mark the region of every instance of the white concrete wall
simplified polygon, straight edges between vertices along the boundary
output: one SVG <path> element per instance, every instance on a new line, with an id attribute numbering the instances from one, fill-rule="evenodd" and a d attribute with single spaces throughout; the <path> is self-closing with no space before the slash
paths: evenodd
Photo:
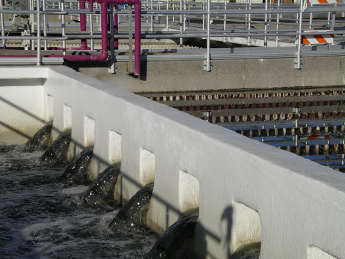
<path id="1" fill-rule="evenodd" d="M 28 138 L 32 136 L 42 125 L 42 121 L 45 117 L 43 86 L 36 82 L 28 80 L 31 79 L 47 78 L 47 68 L 21 68 L 19 74 L 17 69 L 13 67 L 4 68 L 0 66 L 0 142 L 8 142 L 20 144 L 26 142 Z M 3 80 L 8 78 L 13 80 Z"/>
<path id="2" fill-rule="evenodd" d="M 180 211 L 188 211 L 188 205 L 193 209 L 199 202 L 200 224 L 196 245 L 202 257 L 213 258 L 225 258 L 239 247 L 262 240 L 261 258 L 268 259 L 345 258 L 345 176 L 340 173 L 289 153 L 241 136 L 233 132 L 198 119 L 168 107 L 129 93 L 113 85 L 109 85 L 77 73 L 65 67 L 51 67 L 47 73 L 48 80 L 45 85 L 45 96 L 49 96 L 49 103 L 54 105 L 47 110 L 53 111 L 54 126 L 62 132 L 70 122 L 73 141 L 86 146 L 91 137 L 98 160 L 93 165 L 94 176 L 108 164 L 121 159 L 121 169 L 125 175 L 118 186 L 117 192 L 122 194 L 124 200 L 129 199 L 138 189 L 140 185 L 154 181 L 154 195 L 149 214 L 149 225 L 157 231 L 162 231 L 176 220 Z M 91 129 L 90 120 L 94 122 L 94 138 Z M 121 143 L 121 150 L 113 145 Z M 70 107 L 71 112 L 67 112 L 65 107 Z"/>

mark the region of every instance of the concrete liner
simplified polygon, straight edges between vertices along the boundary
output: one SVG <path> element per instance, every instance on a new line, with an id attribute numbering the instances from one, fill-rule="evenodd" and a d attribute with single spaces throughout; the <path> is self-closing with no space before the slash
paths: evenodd
<path id="1" fill-rule="evenodd" d="M 236 133 L 214 125 L 168 107 L 129 93 L 115 86 L 109 85 L 75 72 L 65 67 L 51 67 L 48 71 L 48 79 L 44 87 L 45 95 L 54 97 L 54 126 L 60 130 L 64 129 L 63 105 L 71 107 L 73 117 L 72 122 L 72 137 L 75 143 L 83 144 L 85 129 L 84 117 L 89 117 L 95 121 L 94 151 L 98 158 L 99 168 L 111 162 L 112 155 L 109 150 L 109 132 L 113 131 L 121 136 L 121 169 L 124 174 L 118 189 L 124 200 L 128 200 L 138 189 L 141 184 L 141 172 L 140 152 L 144 149 L 154 155 L 154 196 L 151 203 L 148 222 L 155 231 L 163 231 L 180 216 L 181 198 L 185 195 L 186 186 L 180 186 L 181 171 L 192 176 L 183 176 L 194 186 L 193 198 L 185 201 L 199 204 L 199 218 L 200 222 L 195 243 L 201 258 L 226 258 L 240 246 L 261 240 L 261 258 L 270 259 L 329 258 L 320 256 L 324 254 L 338 258 L 345 258 L 345 177 L 338 172 L 292 154 L 244 137 Z M 248 237 L 242 229 L 248 229 Z"/>

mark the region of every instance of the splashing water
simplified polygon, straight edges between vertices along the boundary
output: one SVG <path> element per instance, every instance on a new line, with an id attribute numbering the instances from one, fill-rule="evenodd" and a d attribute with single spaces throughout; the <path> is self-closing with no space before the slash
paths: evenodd
<path id="1" fill-rule="evenodd" d="M 188 259 L 197 258 L 193 250 L 193 244 L 195 228 L 197 224 L 198 215 L 193 215 L 189 216 L 185 216 L 168 228 L 166 232 L 160 237 L 152 248 L 144 257 L 144 259 L 177 259 L 181 258 Z"/>
<path id="2" fill-rule="evenodd" d="M 113 230 L 117 230 L 130 231 L 128 232 L 134 231 L 141 230 L 146 223 L 146 217 L 149 205 L 153 190 L 153 184 L 149 184 L 137 192 L 125 205 L 119 212 L 113 220 L 110 225 Z"/>
<path id="3" fill-rule="evenodd" d="M 24 148 L 24 152 L 31 152 L 35 151 L 42 150 L 47 147 L 48 147 L 49 143 L 50 145 L 52 127 L 52 123 L 49 123 L 43 127 L 25 144 Z"/>
<path id="4" fill-rule="evenodd" d="M 90 147 L 84 150 L 71 162 L 69 164 L 66 168 L 62 176 L 61 175 L 61 180 L 65 181 L 67 183 L 83 184 L 87 184 L 90 182 L 87 177 L 87 173 L 88 167 L 93 155 L 93 149 L 94 148 Z"/>
<path id="5" fill-rule="evenodd" d="M 83 195 L 82 200 L 87 204 L 91 206 L 105 206 L 110 204 L 114 206 L 114 190 L 117 179 L 120 173 L 120 167 L 109 166 L 98 176 L 96 180 Z"/>
<path id="6" fill-rule="evenodd" d="M 40 159 L 42 163 L 48 166 L 55 167 L 53 166 L 63 165 L 67 163 L 67 159 L 66 158 L 68 149 L 71 139 L 71 133 L 69 132 L 65 132 L 60 135 L 46 151 L 41 157 Z"/>
<path id="7" fill-rule="evenodd" d="M 86 191 L 87 186 L 78 186 L 70 187 L 56 179 L 63 173 L 63 168 L 53 168 L 39 166 L 29 169 L 8 171 L 3 164 L 16 157 L 18 163 L 24 163 L 29 160 L 39 161 L 42 152 L 25 153 L 14 150 L 7 153 L 0 154 L 0 258 L 34 258 L 81 258 L 85 259 L 92 258 L 117 258 L 121 259 L 140 258 L 150 249 L 156 238 L 151 232 L 143 230 L 135 233 L 131 233 L 118 231 L 115 233 L 109 229 L 109 224 L 119 210 L 107 211 L 102 208 L 81 206 L 80 196 Z"/>

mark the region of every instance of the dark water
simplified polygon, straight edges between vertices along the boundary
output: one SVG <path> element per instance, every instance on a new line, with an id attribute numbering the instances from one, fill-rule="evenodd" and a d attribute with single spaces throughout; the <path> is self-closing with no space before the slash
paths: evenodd
<path id="1" fill-rule="evenodd" d="M 144 229 L 135 232 L 113 231 L 108 226 L 119 210 L 115 209 L 111 211 L 102 208 L 86 206 L 81 200 L 82 194 L 87 190 L 87 186 L 80 186 L 69 187 L 57 179 L 63 174 L 64 168 L 51 168 L 40 166 L 39 159 L 42 152 L 26 153 L 22 152 L 20 147 L 5 147 L 0 147 L 0 258 L 141 258 L 153 245 L 156 239 L 153 233 Z"/>

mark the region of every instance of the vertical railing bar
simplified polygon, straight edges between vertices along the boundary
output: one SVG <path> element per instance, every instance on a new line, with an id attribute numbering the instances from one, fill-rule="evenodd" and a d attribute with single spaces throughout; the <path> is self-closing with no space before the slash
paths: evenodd
<path id="1" fill-rule="evenodd" d="M 298 37 L 298 43 L 297 58 L 297 62 L 296 67 L 297 69 L 301 69 L 301 51 L 302 35 L 302 31 L 303 13 L 303 4 L 304 4 L 303 0 L 300 0 L 299 20 Z"/>
<path id="2" fill-rule="evenodd" d="M 264 47 L 267 47 L 267 23 L 268 15 L 267 17 L 268 4 L 268 0 L 265 0 L 265 13 L 264 24 L 265 22 L 264 27 Z"/>
<path id="3" fill-rule="evenodd" d="M 202 26 L 204 32 L 205 29 L 205 16 L 203 13 L 202 18 Z M 202 5 L 202 9 L 204 12 L 205 8 L 205 0 L 203 0 Z"/>
<path id="4" fill-rule="evenodd" d="M 210 62 L 210 10 L 211 0 L 207 0 L 207 45 L 206 62 L 206 71 L 211 71 Z"/>
<path id="5" fill-rule="evenodd" d="M 36 22 L 37 24 L 37 66 L 40 66 L 41 64 L 41 43 L 40 26 L 40 0 L 37 0 L 36 3 L 37 15 L 36 19 L 37 18 Z"/>
<path id="6" fill-rule="evenodd" d="M 4 40 L 5 33 L 4 20 L 4 16 L 2 12 L 0 15 L 1 29 L 2 43 L 2 47 L 5 47 L 6 43 L 5 38 Z M 3 0 L 0 0 L 0 9 L 3 10 Z"/>
<path id="7" fill-rule="evenodd" d="M 46 14 L 43 14 L 43 29 L 44 37 L 47 37 L 47 29 Z M 46 11 L 47 7 L 46 9 L 46 0 L 43 0 L 42 6 L 43 4 L 42 9 L 44 11 Z M 47 48 L 47 41 L 45 38 L 44 43 L 44 49 L 46 52 Z"/>
<path id="8" fill-rule="evenodd" d="M 183 33 L 183 25 L 182 27 L 183 23 L 183 19 L 182 21 L 183 17 L 181 13 L 179 19 L 179 21 L 180 25 L 179 23 L 180 31 L 181 36 Z M 181 37 L 179 41 L 180 47 L 184 46 L 183 45 L 183 38 Z M 182 0 L 180 0 L 180 10 L 181 12 L 183 7 L 182 4 Z"/>
<path id="9" fill-rule="evenodd" d="M 166 29 L 169 30 L 169 16 L 167 13 L 166 18 Z M 166 0 L 166 9 L 168 12 L 169 8 L 169 0 Z"/>
<path id="10" fill-rule="evenodd" d="M 128 70 L 129 74 L 133 74 L 133 43 L 132 39 L 133 35 L 132 28 L 132 8 L 130 4 L 129 7 L 129 15 L 128 19 L 129 26 L 128 24 L 129 32 L 129 64 L 129 68 Z"/>
<path id="11" fill-rule="evenodd" d="M 61 17 L 62 34 L 63 39 L 64 37 L 66 36 L 65 31 L 65 14 L 62 14 Z M 63 40 L 62 43 L 63 55 L 66 55 L 66 40 L 64 38 Z M 61 11 L 63 12 L 65 11 L 65 7 L 64 0 L 61 0 Z"/>
<path id="12" fill-rule="evenodd" d="M 89 15 L 89 19 L 90 35 L 92 36 L 94 35 L 93 28 L 93 15 L 91 12 Z M 94 40 L 91 36 L 90 45 L 91 52 L 92 51 L 94 51 Z M 93 10 L 93 1 L 90 5 L 90 0 L 88 3 L 89 7 L 88 5 L 90 11 L 92 12 Z"/>
<path id="13" fill-rule="evenodd" d="M 247 42 L 248 46 L 251 42 L 251 14 L 248 14 L 248 41 L 247 39 L 248 43 Z M 249 0 L 249 10 L 253 9 L 252 8 L 252 0 Z"/>
<path id="14" fill-rule="evenodd" d="M 309 29 L 312 29 L 313 13 L 311 12 L 310 12 L 309 19 Z M 312 8 L 313 4 L 312 1 L 310 5 Z"/>
<path id="15" fill-rule="evenodd" d="M 150 29 L 152 33 L 153 30 L 153 13 L 151 16 L 151 22 Z M 151 0 L 150 3 L 150 9 L 152 12 L 153 8 L 153 0 Z"/>
<path id="16" fill-rule="evenodd" d="M 226 30 L 227 16 L 228 15 L 224 14 L 224 21 L 223 28 L 225 32 Z M 227 0 L 224 0 L 224 9 L 226 12 L 227 8 Z"/>
<path id="17" fill-rule="evenodd" d="M 33 34 L 35 29 L 34 20 L 34 14 L 30 14 L 31 29 L 31 33 Z M 33 11 L 34 11 L 34 0 L 30 0 L 30 10 Z M 35 50 L 35 42 L 33 39 L 31 42 L 31 50 Z"/>
<path id="18" fill-rule="evenodd" d="M 183 31 L 187 30 L 186 29 L 186 16 L 184 13 L 183 18 Z M 183 0 L 183 8 L 186 12 L 186 0 Z"/>

